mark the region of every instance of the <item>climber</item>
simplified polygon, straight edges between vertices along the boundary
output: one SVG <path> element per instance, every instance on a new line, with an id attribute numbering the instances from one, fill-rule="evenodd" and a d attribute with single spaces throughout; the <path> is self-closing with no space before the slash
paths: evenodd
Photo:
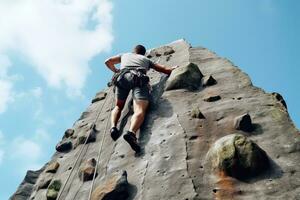
<path id="1" fill-rule="evenodd" d="M 123 137 L 129 144 L 134 151 L 138 153 L 141 149 L 137 141 L 136 133 L 142 124 L 144 120 L 145 115 L 149 102 L 150 91 L 149 78 L 145 73 L 151 68 L 157 71 L 170 75 L 173 69 L 174 69 L 178 66 L 169 67 L 153 62 L 145 56 L 146 51 L 145 47 L 141 45 L 134 46 L 133 53 L 125 53 L 121 55 L 117 55 L 109 58 L 105 61 L 106 66 L 115 73 L 113 80 L 116 87 L 116 100 L 114 109 L 112 110 L 111 119 L 111 125 L 110 133 L 113 140 L 116 141 L 120 135 L 119 131 L 116 126 L 121 115 L 122 110 L 124 107 L 128 94 L 132 89 L 133 99 L 133 107 L 134 113 L 131 119 L 130 127 L 126 134 Z M 120 70 L 115 65 L 120 63 Z"/>

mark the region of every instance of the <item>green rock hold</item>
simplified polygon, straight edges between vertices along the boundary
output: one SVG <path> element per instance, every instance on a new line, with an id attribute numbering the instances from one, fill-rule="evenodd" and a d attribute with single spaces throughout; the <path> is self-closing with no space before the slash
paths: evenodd
<path id="1" fill-rule="evenodd" d="M 213 169 L 216 169 L 224 172 L 228 175 L 240 179 L 244 179 L 253 176 L 257 175 L 265 170 L 269 165 L 269 160 L 267 154 L 256 144 L 245 136 L 238 134 L 232 134 L 223 137 L 216 141 L 210 150 L 209 153 Z"/>
<path id="2" fill-rule="evenodd" d="M 61 187 L 61 181 L 59 180 L 54 180 L 49 186 L 47 192 L 46 197 L 47 195 L 47 200 L 56 200 L 57 197 L 60 189 Z"/>

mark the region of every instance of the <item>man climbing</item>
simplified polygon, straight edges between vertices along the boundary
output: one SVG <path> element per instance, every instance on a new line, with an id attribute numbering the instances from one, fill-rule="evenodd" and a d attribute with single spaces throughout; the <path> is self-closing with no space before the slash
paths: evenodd
<path id="1" fill-rule="evenodd" d="M 170 75 L 173 69 L 177 67 L 169 67 L 153 62 L 145 56 L 146 51 L 145 47 L 141 45 L 137 45 L 133 50 L 133 52 L 115 56 L 108 58 L 105 62 L 106 66 L 112 71 L 117 74 L 115 83 L 116 87 L 116 103 L 115 107 L 112 112 L 111 118 L 111 122 L 112 126 L 110 130 L 110 133 L 113 140 L 117 140 L 120 134 L 116 126 L 121 115 L 122 110 L 126 102 L 127 96 L 132 89 L 133 101 L 133 107 L 134 113 L 131 119 L 130 127 L 126 134 L 123 137 L 129 144 L 134 151 L 138 153 L 141 149 L 137 141 L 136 133 L 142 124 L 144 120 L 145 115 L 149 102 L 150 91 L 149 78 L 145 73 L 151 68 L 157 71 Z M 115 65 L 120 63 L 120 70 Z"/>

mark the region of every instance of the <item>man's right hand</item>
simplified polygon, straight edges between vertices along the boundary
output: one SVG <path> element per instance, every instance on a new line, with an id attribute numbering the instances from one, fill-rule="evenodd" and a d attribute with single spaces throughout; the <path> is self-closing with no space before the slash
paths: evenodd
<path id="1" fill-rule="evenodd" d="M 120 71 L 120 69 L 116 68 L 114 72 L 115 73 L 119 73 Z"/>

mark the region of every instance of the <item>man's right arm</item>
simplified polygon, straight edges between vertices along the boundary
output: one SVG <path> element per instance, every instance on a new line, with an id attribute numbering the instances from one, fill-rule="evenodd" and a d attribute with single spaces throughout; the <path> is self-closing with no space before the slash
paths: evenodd
<path id="1" fill-rule="evenodd" d="M 119 72 L 120 70 L 114 66 L 116 65 L 114 64 L 118 64 L 121 63 L 121 56 L 119 55 L 115 56 L 109 58 L 105 61 L 105 65 L 112 71 L 115 73 Z"/>
<path id="2" fill-rule="evenodd" d="M 156 63 L 153 64 L 153 69 L 159 72 L 166 73 L 164 74 L 170 75 L 173 70 L 179 66 L 170 67 L 166 66 Z"/>

